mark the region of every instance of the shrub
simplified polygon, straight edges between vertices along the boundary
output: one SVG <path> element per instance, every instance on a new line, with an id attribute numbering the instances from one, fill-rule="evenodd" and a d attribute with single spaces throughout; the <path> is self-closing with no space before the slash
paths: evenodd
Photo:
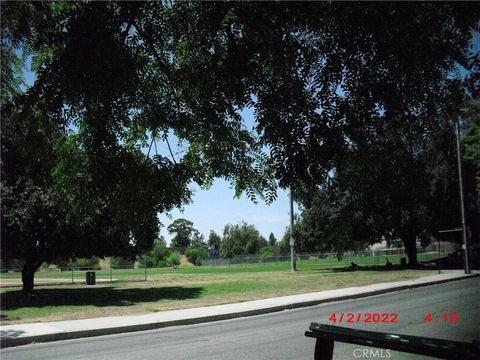
<path id="1" fill-rule="evenodd" d="M 168 267 L 168 265 L 166 261 L 166 259 L 165 259 L 158 261 L 158 262 L 155 267 L 159 268 L 163 268 Z"/>
<path id="2" fill-rule="evenodd" d="M 70 259 L 67 266 L 72 267 L 79 268 L 83 270 L 100 270 L 99 259 L 98 257 L 94 257 L 90 258 L 82 258 Z"/>
<path id="3" fill-rule="evenodd" d="M 176 268 L 180 265 L 180 257 L 179 253 L 175 252 L 172 252 L 165 260 L 166 264 L 169 266 Z"/>
<path id="4" fill-rule="evenodd" d="M 273 253 L 273 250 L 271 246 L 264 246 L 266 247 L 262 247 L 259 251 L 259 254 L 260 256 L 265 258 L 267 257 L 271 257 Z"/>
<path id="5" fill-rule="evenodd" d="M 128 259 L 126 259 L 122 257 L 112 257 L 111 260 L 111 266 L 114 268 L 130 268 L 134 266 L 134 262 Z"/>
<path id="6" fill-rule="evenodd" d="M 145 266 L 148 267 L 162 267 L 166 266 L 166 259 L 172 252 L 162 243 L 158 243 L 140 259 L 140 264 L 143 268 Z"/>
<path id="7" fill-rule="evenodd" d="M 205 249 L 201 248 L 188 248 L 186 251 L 186 256 L 189 261 L 190 262 L 196 266 L 200 266 L 202 265 L 202 261 L 207 258 L 207 252 Z"/>

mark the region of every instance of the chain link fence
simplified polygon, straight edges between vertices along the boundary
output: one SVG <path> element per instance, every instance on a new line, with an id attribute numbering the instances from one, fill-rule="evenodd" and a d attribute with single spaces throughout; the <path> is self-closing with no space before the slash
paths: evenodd
<path id="1" fill-rule="evenodd" d="M 148 274 L 154 270 L 145 267 L 141 268 L 136 268 L 133 266 L 112 266 L 108 268 L 100 268 L 70 266 L 62 268 L 57 268 L 53 267 L 41 268 L 35 273 L 35 285 L 46 284 L 86 284 L 87 272 L 95 272 L 95 283 L 105 283 L 123 281 L 148 281 Z M 1 287 L 10 286 L 20 286 L 22 282 L 21 268 L 15 268 L 11 269 L 0 269 Z"/>
<path id="2" fill-rule="evenodd" d="M 87 272 L 95 272 L 96 283 L 110 283 L 124 281 L 147 281 L 150 275 L 157 274 L 162 270 L 158 268 L 139 267 L 137 262 L 137 266 L 133 265 L 114 266 L 99 268 L 71 266 L 61 268 L 51 267 L 42 267 L 35 273 L 35 285 L 64 284 L 85 284 L 87 279 Z M 309 266 L 314 265 L 320 268 L 329 268 L 349 266 L 353 263 L 357 265 L 383 265 L 387 263 L 400 264 L 402 258 L 407 258 L 404 249 L 384 249 L 380 250 L 352 251 L 341 254 L 335 253 L 296 253 L 297 268 L 303 265 Z M 275 256 L 259 256 L 255 255 L 231 258 L 205 259 L 202 266 L 209 266 L 220 267 L 277 264 L 285 266 L 290 260 L 290 254 Z M 22 282 L 21 268 L 0 269 L 0 283 L 2 287 L 21 286 Z M 419 262 L 432 261 L 449 254 L 445 251 L 422 252 L 420 248 L 417 257 Z"/>
<path id="3" fill-rule="evenodd" d="M 406 258 L 406 254 L 404 249 L 384 249 L 380 250 L 350 251 L 342 254 L 334 252 L 326 253 L 297 253 L 296 256 L 297 263 L 301 265 L 303 261 L 318 263 L 318 265 L 333 266 L 341 266 L 348 265 L 352 262 L 358 265 L 376 265 L 384 264 L 388 262 L 398 264 L 400 264 L 401 258 Z M 209 266 L 225 266 L 238 265 L 261 264 L 277 264 L 292 261 L 289 254 L 274 256 L 261 256 L 255 255 L 229 258 L 205 259 L 202 264 Z M 419 248 L 417 257 L 419 262 L 426 261 L 430 261 L 447 255 L 447 251 L 437 252 L 423 252 Z"/>

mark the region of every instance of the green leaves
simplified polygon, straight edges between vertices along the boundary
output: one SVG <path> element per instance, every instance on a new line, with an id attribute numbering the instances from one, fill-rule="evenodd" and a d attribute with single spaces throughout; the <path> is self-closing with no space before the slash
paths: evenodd
<path id="1" fill-rule="evenodd" d="M 299 6 L 287 4 L 235 4 L 181 5 L 182 15 L 195 25 L 196 34 L 186 33 L 182 39 L 182 55 L 178 63 L 184 64 L 190 76 L 184 79 L 199 103 L 207 96 L 210 106 L 199 111 L 218 111 L 226 107 L 243 106 L 242 99 L 255 99 L 252 103 L 255 109 L 257 130 L 264 144 L 272 148 L 272 157 L 281 185 L 285 186 L 296 181 L 311 182 L 311 174 L 323 181 L 327 172 L 334 167 L 346 145 L 359 146 L 377 136 L 382 127 L 402 117 L 406 124 L 415 123 L 422 127 L 431 117 L 458 110 L 457 96 L 460 84 L 447 78 L 455 61 L 462 62 L 470 40 L 468 24 L 474 24 L 476 10 L 445 4 L 441 7 L 433 7 L 428 4 L 385 4 L 380 7 L 341 3 Z M 207 48 L 213 49 L 212 53 L 201 52 Z M 184 55 L 188 48 L 189 56 Z"/>
<path id="2" fill-rule="evenodd" d="M 200 266 L 202 265 L 202 261 L 206 259 L 207 257 L 207 251 L 203 248 L 188 248 L 185 253 L 186 257 L 187 257 L 188 261 L 196 266 Z"/>
<path id="3" fill-rule="evenodd" d="M 188 247 L 191 245 L 193 237 L 198 237 L 198 231 L 193 226 L 193 222 L 185 219 L 179 218 L 181 219 L 176 219 L 173 223 L 169 225 L 167 229 L 170 234 L 176 234 L 172 240 L 172 245 L 179 247 Z"/>
<path id="4" fill-rule="evenodd" d="M 477 191 L 480 195 L 480 99 L 473 99 L 468 102 L 465 112 L 466 131 L 463 139 L 463 143 L 465 147 L 465 158 L 473 165 L 476 170 Z"/>
<path id="5" fill-rule="evenodd" d="M 262 247 L 266 245 L 266 241 L 261 236 L 255 226 L 244 222 L 238 225 L 226 225 L 223 231 L 223 237 L 220 246 L 220 256 L 223 258 L 231 258 L 235 256 L 243 255 L 256 254 L 260 249 Z"/>

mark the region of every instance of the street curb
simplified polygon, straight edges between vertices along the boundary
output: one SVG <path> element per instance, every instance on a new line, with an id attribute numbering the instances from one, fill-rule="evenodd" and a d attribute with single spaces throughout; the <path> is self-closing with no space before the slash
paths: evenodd
<path id="1" fill-rule="evenodd" d="M 360 298 L 388 293 L 403 290 L 433 285 L 479 277 L 480 274 L 470 274 L 448 279 L 443 279 L 425 283 L 406 285 L 402 285 L 380 290 L 374 290 L 362 293 L 349 295 L 339 296 L 323 299 L 306 301 L 257 309 L 217 315 L 192 318 L 151 323 L 107 328 L 66 332 L 62 332 L 50 334 L 29 336 L 18 338 L 9 338 L 1 339 L 0 348 L 5 348 L 24 345 L 39 342 L 48 342 L 74 339 L 116 334 L 159 329 L 175 326 L 191 325 L 238 318 L 265 314 L 294 309 L 318 305 L 324 303 Z"/>

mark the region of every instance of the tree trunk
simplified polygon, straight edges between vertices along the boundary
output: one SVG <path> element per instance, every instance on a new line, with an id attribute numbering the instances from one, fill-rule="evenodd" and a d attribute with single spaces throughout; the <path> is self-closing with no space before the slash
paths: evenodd
<path id="1" fill-rule="evenodd" d="M 33 293 L 34 283 L 34 276 L 36 271 L 41 265 L 41 263 L 32 263 L 27 261 L 24 265 L 22 271 L 22 272 L 23 294 L 31 294 Z"/>
<path id="2" fill-rule="evenodd" d="M 418 264 L 417 258 L 416 237 L 415 235 L 410 234 L 401 238 L 405 248 L 405 250 L 407 254 L 409 267 L 416 267 Z"/>

